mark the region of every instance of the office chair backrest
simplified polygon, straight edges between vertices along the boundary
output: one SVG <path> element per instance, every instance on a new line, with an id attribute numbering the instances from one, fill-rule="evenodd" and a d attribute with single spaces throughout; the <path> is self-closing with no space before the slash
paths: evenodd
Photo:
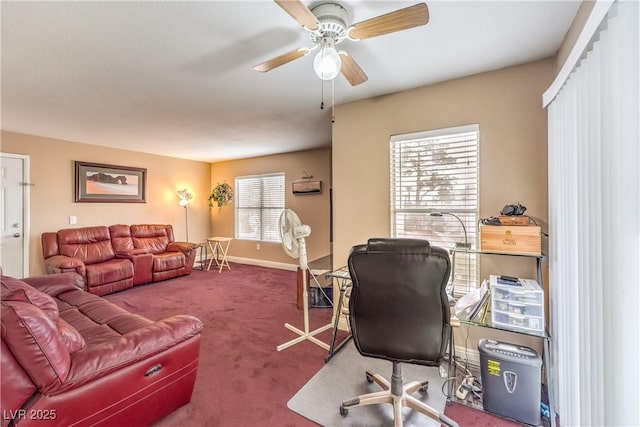
<path id="1" fill-rule="evenodd" d="M 362 355 L 395 361 L 431 365 L 438 365 L 445 352 L 450 334 L 450 320 L 448 299 L 445 290 L 451 269 L 449 256 L 444 249 L 430 246 L 429 241 L 414 239 L 370 239 L 367 245 L 354 246 L 347 260 L 353 286 L 349 303 L 349 317 L 351 330 L 356 346 Z"/>

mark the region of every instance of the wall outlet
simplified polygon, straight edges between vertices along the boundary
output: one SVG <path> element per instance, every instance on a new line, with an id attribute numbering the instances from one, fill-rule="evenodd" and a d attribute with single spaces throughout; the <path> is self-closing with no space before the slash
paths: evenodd
<path id="1" fill-rule="evenodd" d="M 69 216 L 69 224 L 73 225 L 77 224 L 77 217 L 75 216 Z"/>
<path id="2" fill-rule="evenodd" d="M 257 251 L 261 250 L 261 246 L 260 243 L 257 243 L 256 246 L 256 250 L 259 250 Z"/>

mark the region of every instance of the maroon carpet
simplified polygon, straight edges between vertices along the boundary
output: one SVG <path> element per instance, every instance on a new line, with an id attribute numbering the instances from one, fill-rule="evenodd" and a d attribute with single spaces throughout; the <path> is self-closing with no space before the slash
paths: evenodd
<path id="1" fill-rule="evenodd" d="M 280 352 L 275 347 L 297 336 L 283 327 L 285 321 L 302 329 L 303 323 L 302 311 L 296 310 L 296 272 L 231 263 L 231 271 L 194 272 L 189 276 L 141 286 L 104 297 L 129 311 L 154 319 L 159 319 L 176 314 L 189 314 L 198 317 L 204 324 L 198 374 L 192 401 L 157 424 L 159 426 L 279 426 L 315 426 L 312 422 L 288 409 L 287 402 L 324 364 L 325 350 L 307 340 Z M 444 411 L 462 426 L 485 426 L 508 427 L 516 424 L 464 406 L 455 404 Z M 310 311 L 311 329 L 327 324 L 331 317 L 331 309 L 313 307 Z M 322 341 L 329 342 L 330 330 L 318 335 Z"/>

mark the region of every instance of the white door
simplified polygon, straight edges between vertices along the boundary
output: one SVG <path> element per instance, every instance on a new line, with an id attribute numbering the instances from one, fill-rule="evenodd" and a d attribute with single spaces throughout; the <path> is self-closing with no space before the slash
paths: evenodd
<path id="1" fill-rule="evenodd" d="M 0 266 L 4 275 L 20 278 L 28 276 L 29 269 L 28 230 L 27 214 L 29 190 L 28 175 L 28 156 L 0 153 L 0 160 Z"/>

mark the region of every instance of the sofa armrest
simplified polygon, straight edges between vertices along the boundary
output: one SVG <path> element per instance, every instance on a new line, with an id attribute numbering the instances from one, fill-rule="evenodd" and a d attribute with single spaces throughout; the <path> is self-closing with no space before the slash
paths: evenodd
<path id="1" fill-rule="evenodd" d="M 76 273 L 68 272 L 70 273 L 64 273 L 52 275 L 30 277 L 21 280 L 38 290 L 54 297 L 64 292 L 75 290 L 84 290 L 85 285 L 83 277 Z"/>
<path id="2" fill-rule="evenodd" d="M 166 251 L 169 252 L 176 252 L 180 251 L 187 255 L 198 246 L 197 244 L 189 242 L 172 242 L 168 244 Z"/>
<path id="3" fill-rule="evenodd" d="M 153 254 L 148 249 L 142 248 L 134 249 L 121 250 L 116 252 L 116 257 L 122 259 L 127 259 L 133 263 L 134 273 L 133 282 L 134 286 L 141 284 L 152 282 L 153 258 Z"/>
<path id="4" fill-rule="evenodd" d="M 84 277 L 86 273 L 86 268 L 84 262 L 77 258 L 70 257 L 63 255 L 55 255 L 44 260 L 46 270 L 48 274 L 55 274 L 69 272 L 76 272 Z"/>
<path id="5" fill-rule="evenodd" d="M 60 391 L 73 389 L 123 368 L 145 359 L 199 335 L 203 327 L 202 321 L 192 316 L 186 315 L 176 315 L 158 321 L 125 334 L 117 339 L 94 345 L 90 345 L 72 355 L 71 368 L 68 376 Z"/>

